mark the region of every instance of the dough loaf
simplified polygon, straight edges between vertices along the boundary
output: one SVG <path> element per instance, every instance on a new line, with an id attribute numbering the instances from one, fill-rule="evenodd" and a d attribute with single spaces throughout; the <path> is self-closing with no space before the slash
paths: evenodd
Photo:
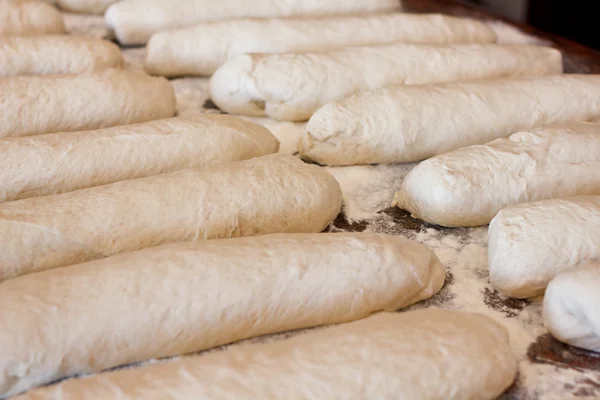
<path id="1" fill-rule="evenodd" d="M 517 78 L 406 86 L 395 86 L 357 95 L 341 101 L 328 104 L 317 111 L 310 120 L 299 144 L 299 151 L 303 157 L 327 165 L 382 164 L 420 161 L 440 154 L 477 144 L 482 144 L 524 130 L 555 124 L 589 120 L 600 117 L 600 75 L 556 75 L 558 76 Z"/>
<path id="2" fill-rule="evenodd" d="M 248 159 L 278 152 L 279 142 L 268 130 L 259 125 L 230 116 L 203 114 L 191 119 L 173 118 L 138 124 L 89 131 L 53 134 L 0 140 L 0 171 L 4 171 L 0 183 L 0 202 L 61 193 L 131 179 L 154 175 L 211 164 Z"/>
<path id="3" fill-rule="evenodd" d="M 197 25 L 203 22 L 244 18 L 317 17 L 333 15 L 365 14 L 375 12 L 395 11 L 400 9 L 401 4 L 400 0 L 286 0 L 267 0 L 248 2 L 248 0 L 171 0 L 158 2 L 154 0 L 123 0 L 110 6 L 105 15 L 106 24 L 114 31 L 119 41 L 124 44 L 145 44 L 154 33 L 184 26 Z"/>
<path id="4" fill-rule="evenodd" d="M 543 294 L 547 285 L 557 274 L 581 264 L 600 259 L 600 196 L 581 196 L 572 198 L 548 200 L 531 203 L 526 203 L 503 209 L 492 221 L 489 228 L 488 251 L 488 260 L 490 272 L 490 281 L 494 287 L 507 297 L 526 298 Z"/>
<path id="5" fill-rule="evenodd" d="M 120 68 L 123 62 L 121 51 L 116 45 L 108 41 L 91 38 L 62 35 L 46 35 L 42 36 L 24 36 L 0 37 L 0 77 L 22 75 L 78 74 L 108 68 Z"/>
<path id="6" fill-rule="evenodd" d="M 261 20 L 249 19 L 217 22 L 184 29 L 156 33 L 148 43 L 146 57 L 146 70 L 152 74 L 169 76 L 192 75 L 210 75 L 229 59 L 235 56 L 248 53 L 286 53 L 319 52 L 354 46 L 400 42 L 421 44 L 425 43 L 438 44 L 481 42 L 487 43 L 496 41 L 496 35 L 492 29 L 478 21 L 434 14 L 421 15 L 396 13 L 392 14 L 355 17 L 308 19 L 275 19 Z"/>
<path id="7" fill-rule="evenodd" d="M 166 79 L 150 77 L 142 73 L 115 69 L 108 69 L 102 71 L 77 75 L 57 76 L 0 78 L 0 138 L 5 137 L 37 135 L 47 133 L 95 129 L 172 117 L 175 113 L 176 101 L 172 86 Z"/>
<path id="8" fill-rule="evenodd" d="M 22 1 L 0 0 L 0 37 L 4 36 L 25 35 L 35 35 L 58 34 L 65 32 L 65 27 L 63 19 L 59 11 L 53 6 L 42 1 Z"/>
<path id="9" fill-rule="evenodd" d="M 600 263 L 596 262 L 561 273 L 550 282 L 545 293 L 543 309 L 544 323 L 554 337 L 561 341 L 571 345 L 600 353 L 600 315 L 597 308 L 600 303 Z"/>
<path id="10" fill-rule="evenodd" d="M 554 127 L 544 128 L 512 134 L 508 139 L 498 139 L 486 145 L 472 146 L 431 158 L 421 163 L 408 174 L 400 190 L 395 196 L 393 205 L 409 211 L 414 216 L 431 223 L 446 226 L 475 226 L 488 224 L 502 208 L 526 202 L 580 195 L 600 195 L 600 124 L 580 122 Z"/>
<path id="11" fill-rule="evenodd" d="M 91 14 L 104 14 L 105 10 L 112 4 L 113 4 L 120 0 L 56 0 L 57 4 L 63 9 L 73 12 Z"/>
<path id="12" fill-rule="evenodd" d="M 555 49 L 538 46 L 507 46 L 492 44 L 474 44 L 445 46 L 393 44 L 389 45 L 366 47 L 350 47 L 342 50 L 325 53 L 266 55 L 262 54 L 242 55 L 227 62 L 216 71 L 210 82 L 210 97 L 220 109 L 229 113 L 271 117 L 278 120 L 301 121 L 309 119 L 319 108 L 328 103 L 346 98 L 355 93 L 401 84 L 417 84 L 491 78 L 562 74 L 562 54 Z"/>
<path id="13" fill-rule="evenodd" d="M 119 396 L 122 400 L 145 399 L 294 399 L 426 399 L 430 400 L 497 399 L 512 383 L 517 373 L 517 363 L 509 344 L 509 337 L 505 328 L 483 315 L 435 308 L 401 313 L 381 313 L 362 320 L 301 334 L 290 339 L 264 344 L 245 344 L 202 356 L 191 357 L 139 369 L 115 371 L 87 378 L 68 381 L 33 392 L 15 400 L 38 399 L 86 400 Z"/>
<path id="14" fill-rule="evenodd" d="M 251 337 L 313 326 L 351 321 L 381 310 L 394 311 L 430 297 L 442 287 L 445 277 L 444 269 L 432 251 L 422 245 L 396 236 L 376 234 L 281 234 L 256 237 L 172 244 L 21 277 L 0 284 L 0 312 L 5 322 L 0 342 L 0 396 L 15 394 L 66 376 L 86 372 L 96 372 L 119 365 L 199 351 Z"/>
<path id="15" fill-rule="evenodd" d="M 305 163 L 293 156 L 271 155 L 246 161 L 234 162 L 126 181 L 57 195 L 27 199 L 0 204 L 0 281 L 28 273 L 83 262 L 116 254 L 169 243 L 207 239 L 254 236 L 272 233 L 320 233 L 339 214 L 342 202 L 341 190 L 336 180 L 323 168 Z"/>

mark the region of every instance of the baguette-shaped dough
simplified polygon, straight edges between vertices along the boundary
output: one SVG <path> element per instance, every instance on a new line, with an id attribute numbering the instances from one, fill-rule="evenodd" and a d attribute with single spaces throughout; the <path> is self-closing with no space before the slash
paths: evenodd
<path id="1" fill-rule="evenodd" d="M 0 138 L 7 137 L 37 135 L 47 133 L 95 129 L 172 117 L 175 113 L 176 101 L 172 85 L 166 79 L 150 77 L 142 73 L 116 69 L 109 69 L 101 71 L 77 75 L 51 76 L 37 76 L 0 78 Z"/>
<path id="2" fill-rule="evenodd" d="M 65 27 L 63 19 L 59 11 L 53 6 L 42 1 L 22 1 L 0 0 L 0 36 L 60 34 L 65 32 Z"/>
<path id="3" fill-rule="evenodd" d="M 197 356 L 131 370 L 123 370 L 65 382 L 35 391 L 15 400 L 48 400 L 52 399 L 79 400 L 118 398 L 122 400 L 145 399 L 302 399 L 425 399 L 430 400 L 497 399 L 512 383 L 517 373 L 517 362 L 512 352 L 506 329 L 491 319 L 479 314 L 433 308 L 401 313 L 381 313 L 362 320 L 327 328 L 266 344 L 247 344 L 202 356 Z"/>
<path id="4" fill-rule="evenodd" d="M 210 75 L 229 59 L 235 56 L 248 53 L 286 53 L 315 52 L 339 49 L 349 46 L 383 44 L 397 42 L 442 44 L 480 42 L 496 42 L 496 34 L 482 22 L 478 21 L 434 14 L 424 15 L 395 13 L 395 14 L 354 17 L 307 19 L 232 20 L 201 25 L 184 29 L 156 33 L 147 44 L 146 68 L 150 73 L 168 76 L 191 75 Z"/>
<path id="5" fill-rule="evenodd" d="M 51 196 L 27 199 L 0 204 L 0 281 L 23 274 L 87 261 L 120 253 L 174 242 L 259 235 L 273 233 L 320 233 L 339 213 L 342 202 L 341 190 L 336 180 L 323 168 L 305 163 L 293 156 L 271 155 L 250 160 L 222 164 L 132 180 Z"/>
<path id="6" fill-rule="evenodd" d="M 161 174 L 211 164 L 248 159 L 276 153 L 280 143 L 267 129 L 257 124 L 226 115 L 203 114 L 190 119 L 173 118 L 138 124 L 89 131 L 53 134 L 0 140 L 0 202 L 61 193 L 126 180 Z"/>
<path id="7" fill-rule="evenodd" d="M 518 78 L 406 86 L 395 86 L 361 94 L 324 106 L 313 115 L 299 144 L 299 151 L 305 158 L 329 165 L 349 165 L 360 164 L 413 162 L 472 145 L 485 143 L 524 130 L 555 124 L 591 120 L 600 116 L 600 75 L 557 75 L 559 76 Z"/>
<path id="8" fill-rule="evenodd" d="M 445 277 L 444 269 L 432 251 L 420 244 L 396 236 L 376 234 L 281 234 L 258 237 L 172 244 L 21 277 L 0 284 L 0 314 L 4 318 L 0 343 L 0 396 L 12 395 L 69 375 L 87 372 L 98 372 L 118 365 L 194 352 L 252 337 L 278 332 L 355 320 L 381 310 L 394 311 L 435 295 L 443 285 Z"/>
<path id="9" fill-rule="evenodd" d="M 90 14 L 103 14 L 110 5 L 115 3 L 120 0 L 56 0 L 56 2 L 61 8 L 72 12 Z"/>
<path id="10" fill-rule="evenodd" d="M 600 353 L 600 314 L 597 309 L 600 304 L 600 263 L 593 263 L 585 266 L 576 268 L 562 273 L 555 277 L 549 284 L 545 293 L 543 308 L 544 323 L 554 337 L 563 342 L 571 345 Z"/>
<path id="11" fill-rule="evenodd" d="M 216 71 L 210 82 L 210 95 L 215 104 L 221 109 L 229 113 L 257 116 L 267 116 L 278 120 L 301 121 L 309 119 L 319 108 L 328 103 L 346 98 L 355 93 L 401 84 L 418 84 L 508 77 L 562 74 L 562 58 L 560 52 L 549 47 L 533 46 L 505 46 L 493 44 L 467 44 L 447 46 L 398 44 L 370 47 L 352 47 L 337 51 L 325 53 L 254 55 L 241 55 L 227 62 Z"/>
<path id="12" fill-rule="evenodd" d="M 62 35 L 46 35 L 42 36 L 26 36 L 0 37 L 0 77 L 23 75 L 75 74 L 109 68 L 120 68 L 123 62 L 121 51 L 114 43 L 100 39 Z"/>
<path id="13" fill-rule="evenodd" d="M 549 128 L 542 128 L 525 132 L 516 133 L 505 139 L 498 139 L 486 145 L 472 146 L 431 158 L 421 163 L 408 174 L 400 190 L 395 196 L 393 205 L 409 211 L 414 216 L 431 223 L 446 226 L 476 226 L 488 224 L 502 208 L 518 204 L 548 199 L 582 195 L 600 195 L 600 124 L 580 122 Z"/>
<path id="14" fill-rule="evenodd" d="M 105 15 L 106 25 L 113 30 L 118 40 L 124 44 L 145 44 L 150 38 L 156 32 L 208 22 L 241 18 L 319 17 L 334 15 L 348 15 L 375 12 L 395 11 L 401 8 L 400 0 L 283 0 L 264 0 L 260 1 L 236 0 L 170 0 L 166 1 L 146 0 L 123 0 L 109 7 Z M 201 46 L 204 44 L 191 42 L 193 46 Z M 221 40 L 226 41 L 225 37 Z"/>
<path id="15" fill-rule="evenodd" d="M 522 204 L 501 210 L 491 223 L 489 228 L 488 251 L 488 260 L 490 272 L 490 281 L 494 287 L 507 296 L 519 298 L 527 298 L 543 294 L 548 283 L 559 273 L 579 265 L 600 259 L 600 196 L 582 196 L 563 199 L 556 199 Z"/>

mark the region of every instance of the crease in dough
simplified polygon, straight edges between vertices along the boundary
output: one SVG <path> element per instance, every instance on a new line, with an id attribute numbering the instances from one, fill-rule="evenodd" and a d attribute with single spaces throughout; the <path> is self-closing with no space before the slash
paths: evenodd
<path id="1" fill-rule="evenodd" d="M 65 33 L 65 25 L 61 14 L 56 8 L 44 1 L 16 1 L 4 0 L 0 2 L 0 37 L 7 36 L 19 36 L 36 35 L 59 34 Z"/>

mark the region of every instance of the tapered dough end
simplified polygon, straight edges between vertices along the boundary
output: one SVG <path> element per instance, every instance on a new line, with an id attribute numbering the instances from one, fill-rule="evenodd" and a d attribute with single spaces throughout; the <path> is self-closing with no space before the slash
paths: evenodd
<path id="1" fill-rule="evenodd" d="M 56 3 L 63 9 L 72 12 L 98 15 L 102 15 L 110 5 L 118 1 L 119 0 L 90 0 L 86 1 L 76 0 L 56 0 Z"/>
<path id="2" fill-rule="evenodd" d="M 109 6 L 104 14 L 105 25 L 112 31 L 119 42 L 124 45 L 142 45 L 147 43 L 151 35 L 143 27 L 131 26 L 131 22 L 128 21 L 128 5 L 120 5 L 118 2 Z"/>
<path id="3" fill-rule="evenodd" d="M 600 303 L 600 292 L 598 288 L 600 284 L 600 263 L 592 263 L 563 273 L 555 277 L 548 286 L 544 298 L 543 311 L 544 323 L 554 337 L 560 341 L 577 347 L 593 351 L 600 352 L 600 316 L 597 311 Z"/>

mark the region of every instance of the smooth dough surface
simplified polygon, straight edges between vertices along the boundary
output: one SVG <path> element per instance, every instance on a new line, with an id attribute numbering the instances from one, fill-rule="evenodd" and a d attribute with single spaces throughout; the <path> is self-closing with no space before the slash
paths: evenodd
<path id="1" fill-rule="evenodd" d="M 242 160 L 277 153 L 280 143 L 267 129 L 257 124 L 226 115 L 203 114 L 190 119 L 172 118 L 137 124 L 88 131 L 51 134 L 0 140 L 0 169 L 2 176 L 0 183 L 0 202 L 55 194 L 132 179 L 172 172 L 179 170 L 224 162 Z"/>
<path id="2" fill-rule="evenodd" d="M 5 36 L 43 35 L 50 34 L 60 34 L 65 32 L 65 25 L 61 14 L 55 7 L 42 1 L 22 1 L 0 0 L 0 37 Z"/>
<path id="3" fill-rule="evenodd" d="M 0 37 L 0 76 L 67 74 L 75 74 L 109 68 L 118 68 L 122 66 L 123 58 L 120 49 L 113 43 L 100 39 L 62 35 L 45 35 L 41 36 L 24 36 Z"/>
<path id="4" fill-rule="evenodd" d="M 0 346 L 0 396 L 15 394 L 69 375 L 87 372 L 97 372 L 116 366 L 154 358 L 160 358 L 199 351 L 251 337 L 272 333 L 354 320 L 382 310 L 394 311 L 430 297 L 439 291 L 445 280 L 444 269 L 432 251 L 420 244 L 396 236 L 377 234 L 281 234 L 256 237 L 172 244 L 17 278 L 0 284 L 0 313 L 4 321 Z"/>
<path id="5" fill-rule="evenodd" d="M 547 285 L 557 274 L 579 265 L 600 259 L 600 196 L 580 196 L 570 198 L 549 200 L 522 204 L 501 210 L 490 224 L 488 242 L 488 259 L 491 284 L 503 294 L 510 297 L 527 298 L 543 294 Z"/>
<path id="6" fill-rule="evenodd" d="M 56 0 L 56 3 L 63 9 L 73 12 L 91 14 L 103 14 L 110 5 L 115 3 L 120 0 Z"/>
<path id="7" fill-rule="evenodd" d="M 87 130 L 154 120 L 174 116 L 176 109 L 176 101 L 172 85 L 167 79 L 150 77 L 142 73 L 116 69 L 108 69 L 103 71 L 73 75 L 51 76 L 36 76 L 0 78 L 0 138 L 7 137 L 26 136 L 67 131 Z"/>
<path id="8" fill-rule="evenodd" d="M 331 103 L 318 110 L 309 121 L 305 133 L 299 143 L 299 151 L 303 157 L 327 165 L 382 164 L 420 161 L 431 157 L 468 146 L 486 143 L 523 130 L 576 121 L 588 121 L 600 116 L 600 75 L 577 75 L 573 74 L 542 77 L 512 78 L 466 82 L 444 83 L 408 86 L 394 86 L 353 96 L 345 100 Z"/>
<path id="9" fill-rule="evenodd" d="M 319 52 L 344 48 L 350 46 L 361 46 L 399 42 L 421 44 L 488 43 L 496 41 L 496 35 L 492 29 L 479 21 L 435 14 L 408 14 L 396 13 L 383 15 L 311 19 L 271 19 L 263 20 L 247 19 L 216 22 L 183 29 L 161 32 L 154 35 L 148 43 L 146 57 L 146 70 L 153 74 L 169 76 L 192 75 L 211 75 L 230 58 L 238 55 L 250 53 L 290 53 Z"/>
<path id="10" fill-rule="evenodd" d="M 554 337 L 561 341 L 571 345 L 600 353 L 600 315 L 597 310 L 600 303 L 600 263 L 596 262 L 561 273 L 552 280 L 548 286 L 545 294 L 543 307 L 544 323 Z"/>
<path id="11" fill-rule="evenodd" d="M 509 337 L 505 328 L 489 318 L 479 314 L 432 308 L 402 313 L 380 313 L 365 319 L 315 331 L 267 344 L 245 344 L 202 356 L 188 357 L 179 360 L 132 370 L 123 370 L 65 382 L 35 391 L 16 400 L 37 399 L 87 400 L 100 398 L 139 399 L 337 399 L 460 400 L 464 399 L 485 400 L 498 398 L 513 382 L 517 371 L 517 363 L 509 344 Z"/>
<path id="12" fill-rule="evenodd" d="M 0 254 L 0 281 L 23 274 L 87 261 L 129 251 L 175 242 L 260 235 L 272 233 L 320 233 L 339 214 L 342 202 L 341 190 L 336 180 L 323 168 L 305 163 L 293 156 L 271 155 L 246 161 L 232 162 L 110 184 L 57 195 L 27 199 L 0 204 L 0 240 L 2 247 Z"/>
<path id="13" fill-rule="evenodd" d="M 216 71 L 210 82 L 210 96 L 217 106 L 228 113 L 270 117 L 278 120 L 301 121 L 309 119 L 319 108 L 328 103 L 345 98 L 360 92 L 401 84 L 417 84 L 508 77 L 562 74 L 562 57 L 560 52 L 552 48 L 539 46 L 511 46 L 491 44 L 468 44 L 445 46 L 431 45 L 393 44 L 380 46 L 362 47 L 351 47 L 341 50 L 323 53 L 289 54 L 260 54 L 242 55 L 228 61 Z"/>
<path id="14" fill-rule="evenodd" d="M 431 223 L 446 226 L 476 226 L 488 224 L 502 208 L 517 204 L 555 198 L 583 195 L 600 195 L 600 124 L 580 122 L 516 133 L 505 139 L 498 139 L 486 145 L 476 145 L 434 157 L 422 162 L 407 175 L 400 190 L 395 195 L 393 205 L 409 211 L 414 216 Z"/>
<path id="15" fill-rule="evenodd" d="M 119 41 L 124 44 L 145 44 L 154 33 L 207 22 L 240 18 L 251 18 L 255 19 L 268 18 L 297 17 L 321 17 L 333 15 L 358 15 L 379 12 L 398 11 L 401 7 L 401 0 L 330 0 L 326 1 L 318 0 L 264 0 L 260 1 L 236 0 L 171 0 L 158 2 L 154 0 L 123 0 L 110 6 L 105 15 L 106 25 L 113 30 Z M 191 45 L 203 46 L 199 42 Z"/>

